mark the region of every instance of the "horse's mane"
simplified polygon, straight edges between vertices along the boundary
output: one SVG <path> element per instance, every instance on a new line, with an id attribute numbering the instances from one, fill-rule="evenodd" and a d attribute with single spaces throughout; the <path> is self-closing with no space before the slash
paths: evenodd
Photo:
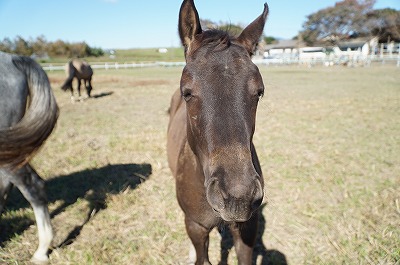
<path id="1" fill-rule="evenodd" d="M 214 29 L 204 30 L 201 34 L 196 35 L 195 39 L 191 45 L 190 48 L 189 53 L 192 54 L 196 52 L 199 48 L 204 46 L 208 46 L 214 50 L 222 51 L 230 47 L 235 38 L 231 36 L 228 32 L 224 30 Z"/>

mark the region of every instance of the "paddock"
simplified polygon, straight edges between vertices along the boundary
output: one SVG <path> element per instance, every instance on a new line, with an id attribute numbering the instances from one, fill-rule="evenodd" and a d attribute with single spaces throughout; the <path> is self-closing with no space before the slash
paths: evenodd
<path id="1" fill-rule="evenodd" d="M 300 66 L 260 67 L 266 90 L 259 104 L 254 142 L 258 152 L 265 180 L 265 203 L 260 220 L 260 231 L 255 250 L 257 264 L 395 264 L 400 261 L 400 121 L 400 69 L 394 65 L 375 64 L 369 67 L 306 67 Z M 48 75 L 60 108 L 60 116 L 55 130 L 32 163 L 40 175 L 47 180 L 47 190 L 55 237 L 50 258 L 51 264 L 186 264 L 189 240 L 186 236 L 182 213 L 176 201 L 174 181 L 167 164 L 166 151 L 167 111 L 172 93 L 178 88 L 182 66 L 105 70 L 97 69 L 93 78 L 92 98 L 72 105 L 69 97 L 59 89 L 65 78 L 62 71 L 49 71 Z M 20 264 L 28 261 L 36 247 L 36 230 L 32 209 L 15 189 L 0 221 L 0 264 Z M 212 231 L 210 245 L 210 261 L 215 265 L 222 259 L 234 265 L 235 253 L 224 229 L 222 248 L 218 239 L 222 236 L 216 231 Z"/>

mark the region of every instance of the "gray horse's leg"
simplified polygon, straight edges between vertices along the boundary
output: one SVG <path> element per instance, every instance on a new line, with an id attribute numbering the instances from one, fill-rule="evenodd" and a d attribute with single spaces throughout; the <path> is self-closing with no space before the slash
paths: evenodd
<path id="1" fill-rule="evenodd" d="M 4 173 L 3 175 L 3 170 L 0 169 L 0 218 L 4 209 L 7 198 L 9 193 L 13 186 L 11 182 L 8 179 Z"/>
<path id="2" fill-rule="evenodd" d="M 39 245 L 32 258 L 32 262 L 39 263 L 47 262 L 48 258 L 47 254 L 53 237 L 53 233 L 50 220 L 50 217 L 47 205 L 47 197 L 45 191 L 45 183 L 30 165 L 28 164 L 14 173 L 9 172 L 10 176 L 9 180 L 17 187 L 32 206 L 35 216 L 38 231 Z"/>

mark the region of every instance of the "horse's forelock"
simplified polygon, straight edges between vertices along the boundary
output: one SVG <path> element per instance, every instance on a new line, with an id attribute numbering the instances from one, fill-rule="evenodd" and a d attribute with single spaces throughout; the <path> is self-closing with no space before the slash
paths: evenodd
<path id="1" fill-rule="evenodd" d="M 224 50 L 230 47 L 231 43 L 234 38 L 226 31 L 215 29 L 210 29 L 212 30 L 207 30 L 196 36 L 190 48 L 189 55 L 191 55 L 195 53 L 198 49 L 204 46 L 208 46 L 211 49 L 218 51 Z"/>

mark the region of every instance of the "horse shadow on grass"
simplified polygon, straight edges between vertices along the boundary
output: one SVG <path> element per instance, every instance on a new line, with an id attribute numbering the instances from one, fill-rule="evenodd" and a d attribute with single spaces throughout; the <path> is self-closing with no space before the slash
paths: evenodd
<path id="1" fill-rule="evenodd" d="M 97 94 L 92 95 L 91 98 L 96 98 L 94 99 L 105 97 L 113 94 L 115 92 L 109 91 L 111 92 L 104 92 Z"/>
<path id="2" fill-rule="evenodd" d="M 69 174 L 56 177 L 46 181 L 46 189 L 49 204 L 56 202 L 61 202 L 56 208 L 50 212 L 51 218 L 63 212 L 69 206 L 73 204 L 79 199 L 83 199 L 87 201 L 89 205 L 88 215 L 83 223 L 75 227 L 64 240 L 55 247 L 56 248 L 71 244 L 79 235 L 85 224 L 95 215 L 100 211 L 106 208 L 106 200 L 107 194 L 117 194 L 129 189 L 135 189 L 142 183 L 148 179 L 152 172 L 152 168 L 150 164 L 118 164 L 114 165 L 108 165 L 104 167 L 95 169 L 89 169 Z M 33 219 L 27 218 L 22 216 L 14 217 L 3 216 L 0 220 L 0 247 L 3 247 L 5 242 L 9 241 L 15 235 L 21 233 L 34 223 Z M 6 210 L 10 211 L 30 207 L 29 203 L 22 196 L 18 189 L 14 188 L 11 193 L 7 201 Z"/>
<path id="3" fill-rule="evenodd" d="M 285 255 L 281 252 L 277 250 L 272 249 L 268 250 L 263 242 L 262 238 L 265 230 L 266 225 L 266 221 L 262 211 L 266 204 L 263 204 L 260 208 L 258 224 L 258 232 L 254 249 L 253 254 L 253 258 L 252 263 L 256 264 L 257 260 L 261 258 L 261 265 L 288 265 Z M 230 251 L 234 246 L 233 239 L 229 229 L 222 228 L 218 230 L 222 237 L 221 244 L 221 260 L 219 265 L 224 265 L 228 264 L 228 256 Z"/>
<path id="4" fill-rule="evenodd" d="M 87 102 L 85 101 L 90 100 L 97 99 L 109 96 L 113 94 L 114 92 L 112 91 L 108 91 L 110 92 L 104 92 L 96 94 L 91 95 L 90 97 L 84 96 L 80 96 L 77 98 L 73 98 L 72 101 L 73 103 L 78 102 Z"/>

